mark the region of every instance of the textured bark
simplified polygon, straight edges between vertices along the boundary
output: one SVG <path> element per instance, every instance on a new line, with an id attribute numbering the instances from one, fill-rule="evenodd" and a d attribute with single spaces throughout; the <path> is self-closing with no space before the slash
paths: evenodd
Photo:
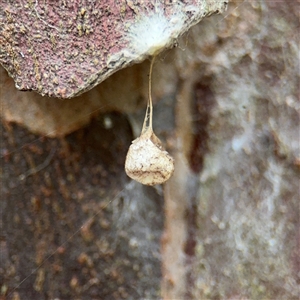
<path id="1" fill-rule="evenodd" d="M 2 174 L 2 225 L 1 256 L 5 264 L 1 264 L 1 292 L 9 299 L 48 299 L 58 298 L 65 299 L 159 299 L 160 293 L 164 299 L 290 299 L 299 299 L 300 267 L 299 256 L 299 187 L 300 159 L 299 114 L 300 110 L 299 87 L 299 23 L 296 2 L 253 1 L 249 2 L 231 2 L 227 15 L 208 18 L 192 29 L 188 35 L 179 40 L 179 47 L 161 55 L 154 67 L 153 80 L 154 106 L 154 130 L 175 158 L 175 173 L 162 190 L 144 187 L 127 179 L 122 171 L 126 153 L 131 140 L 140 133 L 145 109 L 138 110 L 146 100 L 148 62 L 127 69 L 117 73 L 90 93 L 97 93 L 104 84 L 107 95 L 106 101 L 108 110 L 115 109 L 128 115 L 134 135 L 125 116 L 119 113 L 102 115 L 89 126 L 61 140 L 44 138 L 40 140 L 19 127 L 6 124 L 2 134 L 1 152 Z M 125 76 L 131 85 L 126 87 L 123 82 Z M 49 114 L 55 115 L 55 108 L 48 108 Z M 41 165 L 45 168 L 37 172 L 31 172 Z M 48 133 L 45 125 L 39 132 Z M 56 101 L 56 110 L 62 109 Z"/>

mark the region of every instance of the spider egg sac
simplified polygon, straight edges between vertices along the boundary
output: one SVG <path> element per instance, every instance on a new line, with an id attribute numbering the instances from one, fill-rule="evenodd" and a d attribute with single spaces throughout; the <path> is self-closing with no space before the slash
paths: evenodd
<path id="1" fill-rule="evenodd" d="M 157 184 L 161 184 L 168 180 L 172 175 L 174 171 L 174 159 L 170 156 L 168 152 L 164 150 L 159 139 L 155 135 L 152 131 L 152 135 L 146 134 L 141 136 L 133 141 L 128 151 L 125 164 L 125 170 L 127 175 L 131 178 L 143 184 L 152 186 Z"/>

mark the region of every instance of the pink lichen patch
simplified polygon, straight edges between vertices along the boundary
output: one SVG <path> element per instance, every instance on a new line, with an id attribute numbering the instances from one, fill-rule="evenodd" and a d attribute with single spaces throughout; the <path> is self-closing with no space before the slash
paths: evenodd
<path id="1" fill-rule="evenodd" d="M 145 30 L 139 30 L 138 26 L 148 26 L 150 36 L 155 30 L 155 21 L 160 18 L 164 27 L 158 29 L 158 35 L 163 32 L 166 42 L 158 43 L 158 51 L 170 45 L 172 41 L 203 17 L 224 8 L 224 2 L 211 0 L 203 1 L 197 0 L 174 3 L 170 0 L 163 4 L 158 1 L 118 1 L 112 0 L 91 2 L 87 1 L 27 1 L 16 0 L 12 4 L 0 2 L 0 62 L 14 79 L 16 87 L 22 90 L 34 90 L 41 94 L 55 97 L 70 98 L 78 95 L 90 89 L 105 79 L 117 70 L 143 59 L 153 52 L 131 42 L 137 38 L 142 45 L 147 36 Z M 211 2 L 215 5 L 207 5 Z"/>

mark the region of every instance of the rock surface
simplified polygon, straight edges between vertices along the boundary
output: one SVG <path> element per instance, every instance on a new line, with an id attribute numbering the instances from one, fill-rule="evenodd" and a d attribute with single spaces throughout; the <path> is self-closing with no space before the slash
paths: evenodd
<path id="1" fill-rule="evenodd" d="M 23 129 L 6 123 L 1 128 L 1 177 L 0 228 L 1 232 L 0 249 L 0 273 L 1 299 L 23 299 L 27 300 L 60 299 L 139 299 L 143 297 L 155 299 L 159 297 L 160 272 L 160 238 L 163 227 L 163 198 L 156 191 L 128 181 L 124 171 L 124 163 L 127 150 L 133 137 L 129 122 L 125 117 L 117 113 L 111 113 L 94 120 L 89 126 L 61 139 L 39 138 Z"/>
<path id="2" fill-rule="evenodd" d="M 175 173 L 165 188 L 166 221 L 163 243 L 163 294 L 165 299 L 299 299 L 300 293 L 299 233 L 300 217 L 299 197 L 300 149 L 299 48 L 299 20 L 296 14 L 298 4 L 271 1 L 259 2 L 232 2 L 227 18 L 217 17 L 206 20 L 189 33 L 196 38 L 183 52 L 177 51 L 175 61 L 185 69 L 180 73 L 177 97 L 177 145 L 175 149 Z"/>
<path id="3" fill-rule="evenodd" d="M 117 1 L 113 0 L 101 1 L 40 1 L 27 1 L 0 1 L 0 62 L 6 69 L 14 80 L 17 88 L 21 90 L 32 90 L 51 97 L 71 98 L 91 89 L 118 70 L 137 62 L 144 60 L 146 56 L 159 52 L 164 48 L 172 46 L 175 40 L 204 17 L 213 13 L 220 12 L 226 8 L 227 2 L 212 0 L 163 1 L 163 2 L 150 0 L 144 1 Z"/>
<path id="4" fill-rule="evenodd" d="M 208 18 L 192 29 L 188 35 L 179 40 L 178 47 L 161 55 L 154 68 L 154 130 L 175 159 L 175 173 L 162 190 L 143 187 L 125 179 L 122 165 L 131 140 L 140 133 L 145 109 L 132 113 L 146 102 L 148 62 L 123 70 L 132 86 L 126 90 L 123 83 L 112 76 L 110 91 L 129 100 L 114 108 L 127 113 L 133 126 L 134 137 L 125 116 L 107 114 L 101 116 L 89 126 L 63 139 L 40 139 L 21 128 L 4 123 L 1 146 L 1 159 L 3 190 L 2 217 L 1 257 L 7 257 L 6 264 L 1 264 L 1 290 L 8 299 L 47 299 L 53 297 L 69 299 L 79 298 L 90 299 L 138 299 L 142 298 L 159 299 L 160 295 L 165 299 L 264 299 L 268 300 L 299 299 L 300 268 L 299 255 L 299 183 L 300 163 L 299 37 L 298 2 L 253 1 L 249 2 L 232 1 L 225 15 Z M 41 165 L 45 168 L 32 175 L 29 171 Z M 141 88 L 134 85 L 140 78 L 139 74 L 143 75 Z M 46 159 L 53 148 L 57 149 L 50 160 Z M 112 103 L 117 103 L 119 98 L 111 97 Z M 99 213 L 99 218 L 91 218 L 95 212 Z M 19 175 L 26 176 L 21 182 Z"/>

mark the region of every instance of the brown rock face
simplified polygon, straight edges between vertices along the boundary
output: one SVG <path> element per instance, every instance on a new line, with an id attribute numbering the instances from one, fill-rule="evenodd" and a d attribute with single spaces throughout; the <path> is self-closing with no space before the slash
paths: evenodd
<path id="1" fill-rule="evenodd" d="M 83 101 L 90 101 L 118 111 L 98 116 L 90 125 L 63 138 L 41 138 L 16 125 L 5 122 L 1 132 L 1 223 L 0 251 L 3 262 L 0 266 L 1 293 L 8 299 L 151 299 L 246 299 L 299 300 L 299 187 L 300 161 L 299 38 L 298 2 L 294 1 L 231 1 L 227 14 L 208 18 L 189 31 L 188 35 L 178 40 L 178 47 L 159 55 L 153 71 L 154 130 L 175 160 L 176 168 L 172 177 L 162 189 L 143 186 L 127 178 L 123 169 L 127 150 L 132 140 L 140 133 L 146 105 L 148 62 L 121 70 L 90 92 L 101 94 L 93 99 L 92 93 Z M 60 119 L 63 125 L 69 117 L 66 112 L 76 106 L 76 99 L 68 100 L 69 108 L 61 109 L 61 100 L 52 98 L 48 101 L 40 95 L 32 104 L 44 99 L 46 104 L 56 104 L 43 109 L 44 117 L 48 114 L 54 121 L 60 113 L 68 117 Z M 11 105 L 8 110 L 26 119 L 17 105 L 23 101 L 15 91 L 6 91 Z M 79 107 L 71 114 L 73 119 L 87 107 Z M 41 124 L 39 132 L 44 135 L 48 131 Z M 1 98 L 6 87 L 1 84 Z M 39 14 L 42 1 L 37 1 Z"/>
<path id="2" fill-rule="evenodd" d="M 147 74 L 141 72 L 143 65 L 136 65 L 129 69 L 124 69 L 114 75 L 96 88 L 75 98 L 62 100 L 57 98 L 42 96 L 34 92 L 22 92 L 15 89 L 13 80 L 9 77 L 4 69 L 0 67 L 0 84 L 1 88 L 0 97 L 1 110 L 0 113 L 2 118 L 9 122 L 15 122 L 27 128 L 32 132 L 50 137 L 57 137 L 64 136 L 88 124 L 92 118 L 98 115 L 102 112 L 106 112 L 114 110 L 125 112 L 131 112 L 141 106 L 141 100 L 146 92 L 146 78 Z M 126 85 L 123 83 L 129 79 Z M 118 88 L 115 87 L 120 84 Z"/>

